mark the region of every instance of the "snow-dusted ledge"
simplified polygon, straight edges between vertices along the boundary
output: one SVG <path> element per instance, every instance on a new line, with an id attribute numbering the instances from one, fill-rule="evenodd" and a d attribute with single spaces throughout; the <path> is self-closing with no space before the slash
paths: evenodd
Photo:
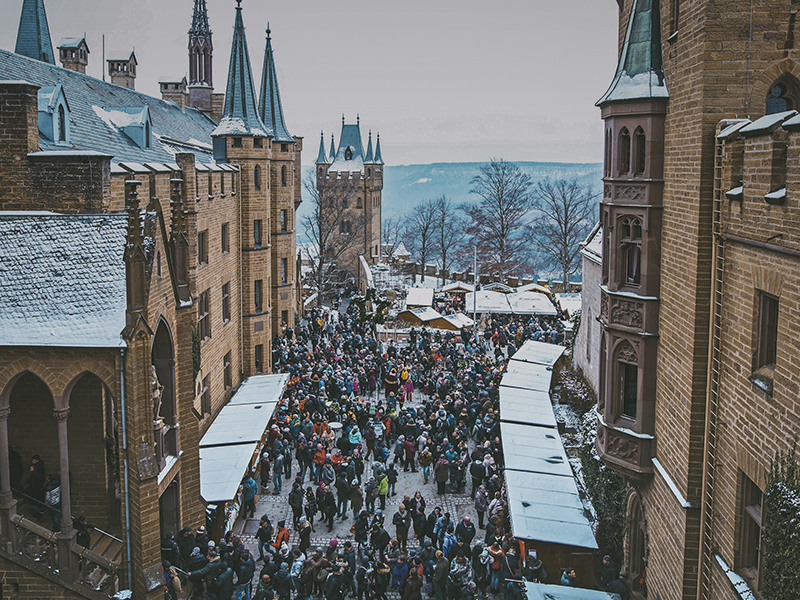
<path id="1" fill-rule="evenodd" d="M 734 590 L 742 600 L 758 600 L 746 581 L 732 570 L 720 555 L 715 553 L 714 556 L 717 562 L 731 583 Z"/>
<path id="2" fill-rule="evenodd" d="M 696 507 L 693 503 L 687 501 L 660 462 L 657 458 L 653 457 L 652 462 L 657 471 L 664 480 L 682 507 L 686 509 Z"/>

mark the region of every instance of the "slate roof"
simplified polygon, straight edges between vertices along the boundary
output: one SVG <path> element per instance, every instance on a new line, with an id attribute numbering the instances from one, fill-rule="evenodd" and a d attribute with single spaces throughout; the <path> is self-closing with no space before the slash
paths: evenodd
<path id="1" fill-rule="evenodd" d="M 86 75 L 0 49 L 0 80 L 23 80 L 42 87 L 62 84 L 70 111 L 70 146 L 65 147 L 40 136 L 40 150 L 96 150 L 113 156 L 115 162 L 174 162 L 175 152 L 194 152 L 199 161 L 210 162 L 212 157 L 210 135 L 215 126 L 214 121 L 199 110 L 188 108 L 182 109 L 173 103 L 154 98 L 140 92 L 105 82 Z M 148 107 L 152 125 L 151 148 L 141 148 L 111 121 L 100 117 L 110 107 Z"/>
<path id="2" fill-rule="evenodd" d="M 668 96 L 663 69 L 660 23 L 659 0 L 634 0 L 632 6 L 622 50 L 615 76 L 609 88 L 596 104 L 600 105 L 612 101 L 664 97 Z"/>
<path id="3" fill-rule="evenodd" d="M 223 117 L 213 134 L 217 136 L 232 135 L 251 135 L 265 137 L 271 134 L 263 123 L 258 113 L 258 107 L 255 94 L 250 58 L 246 38 L 241 6 L 237 6 L 232 43 L 225 99 L 223 110 Z"/>
<path id="4" fill-rule="evenodd" d="M 54 54 L 43 0 L 24 0 L 20 20 L 16 43 L 15 52 L 33 59 L 51 64 L 55 64 Z"/>
<path id="5" fill-rule="evenodd" d="M 325 148 L 324 139 L 324 135 L 321 131 L 321 138 L 318 156 L 316 160 L 316 164 L 328 164 L 328 159 L 326 155 Z"/>
<path id="6" fill-rule="evenodd" d="M 374 161 L 375 164 L 384 164 L 382 157 L 380 142 L 380 135 L 378 132 L 377 137 L 376 148 L 375 152 Z"/>
<path id="7" fill-rule="evenodd" d="M 351 125 L 343 123 L 340 138 L 339 146 L 334 160 L 329 170 L 339 172 L 363 172 L 364 154 L 359 124 Z M 346 152 L 349 147 L 352 152 L 352 156 L 350 160 L 345 160 Z"/>
<path id="8" fill-rule="evenodd" d="M 272 48 L 270 30 L 268 26 L 267 34 L 260 95 L 259 102 L 259 115 L 262 121 L 272 132 L 274 141 L 283 142 L 294 142 L 294 140 L 286 127 L 282 107 Z"/>
<path id="9" fill-rule="evenodd" d="M 119 347 L 125 345 L 119 335 L 125 326 L 126 294 L 126 281 L 123 257 L 126 233 L 126 214 L 85 215 L 63 215 L 46 212 L 0 212 L 0 346 Z"/>

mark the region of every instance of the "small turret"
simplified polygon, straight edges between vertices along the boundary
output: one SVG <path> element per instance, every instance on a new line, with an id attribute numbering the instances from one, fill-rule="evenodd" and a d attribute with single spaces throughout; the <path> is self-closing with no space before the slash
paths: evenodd
<path id="1" fill-rule="evenodd" d="M 321 165 L 328 164 L 328 160 L 325 152 L 324 137 L 323 132 L 321 132 L 321 136 L 319 149 L 318 156 L 316 162 L 317 165 Z"/>
<path id="2" fill-rule="evenodd" d="M 108 71 L 110 77 L 111 83 L 123 87 L 135 89 L 136 68 L 138 62 L 135 56 L 135 50 L 129 53 L 113 54 L 107 59 Z"/>
<path id="3" fill-rule="evenodd" d="M 84 36 L 79 38 L 66 38 L 62 39 L 58 46 L 59 54 L 59 58 L 62 64 L 63 68 L 82 73 L 86 73 L 86 68 L 88 60 L 89 49 Z"/>

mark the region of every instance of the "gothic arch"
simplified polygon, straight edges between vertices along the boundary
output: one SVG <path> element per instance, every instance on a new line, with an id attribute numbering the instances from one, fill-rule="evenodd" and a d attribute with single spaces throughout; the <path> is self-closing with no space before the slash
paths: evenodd
<path id="1" fill-rule="evenodd" d="M 620 361 L 628 362 L 632 364 L 638 364 L 639 362 L 637 349 L 632 345 L 630 341 L 626 339 L 621 339 L 615 346 L 613 354 L 615 361 Z"/>
<path id="2" fill-rule="evenodd" d="M 76 384 L 84 375 L 89 374 L 93 375 L 99 379 L 105 387 L 113 391 L 115 387 L 116 380 L 113 372 L 103 365 L 94 361 L 81 361 L 72 365 L 62 373 L 62 381 L 69 381 L 60 394 L 62 406 L 59 408 L 69 408 L 69 398 Z"/>
<path id="3" fill-rule="evenodd" d="M 2 392 L 0 392 L 0 408 L 4 408 L 9 406 L 11 391 L 18 380 L 26 373 L 31 373 L 40 379 L 49 389 L 51 395 L 55 396 L 54 390 L 58 389 L 58 379 L 52 372 L 39 362 L 29 358 L 24 358 L 17 361 L 4 369 L 0 376 L 0 385 L 2 385 Z"/>
<path id="4" fill-rule="evenodd" d="M 638 589 L 636 583 L 641 577 L 647 562 L 649 550 L 647 523 L 642 502 L 638 492 L 634 487 L 629 487 L 626 500 L 626 530 L 623 542 L 624 562 L 624 570 L 630 582 L 634 585 L 634 589 Z"/>
<path id="5" fill-rule="evenodd" d="M 785 58 L 773 63 L 765 69 L 753 84 L 750 96 L 750 112 L 754 117 L 759 116 L 765 113 L 765 100 L 770 92 L 772 86 L 782 78 L 786 78 L 793 82 L 796 88 L 800 91 L 800 63 L 788 58 Z M 793 108 L 800 110 L 799 106 Z"/>

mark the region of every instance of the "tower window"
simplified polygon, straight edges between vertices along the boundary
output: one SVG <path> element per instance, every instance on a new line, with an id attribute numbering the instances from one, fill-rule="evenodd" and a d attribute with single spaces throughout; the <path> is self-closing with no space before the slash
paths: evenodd
<path id="1" fill-rule="evenodd" d="M 240 137 L 236 137 L 232 138 L 232 147 L 235 148 L 242 148 L 243 146 L 242 138 Z"/>
<path id="2" fill-rule="evenodd" d="M 353 153 L 351 148 L 349 146 L 345 151 L 345 160 L 350 161 L 348 160 L 352 160 L 353 156 Z"/>
<path id="3" fill-rule="evenodd" d="M 363 208 L 363 205 L 361 197 L 357 198 L 356 208 Z"/>
<path id="4" fill-rule="evenodd" d="M 604 173 L 607 177 L 611 175 L 612 149 L 612 133 L 610 129 L 606 132 L 604 154 Z"/>
<path id="5" fill-rule="evenodd" d="M 787 76 L 783 76 L 773 83 L 767 95 L 765 105 L 765 110 L 766 114 L 771 114 L 796 109 L 800 106 L 800 102 L 798 102 L 798 90 L 794 80 Z"/>
<path id="6" fill-rule="evenodd" d="M 641 127 L 638 127 L 635 132 L 634 136 L 635 144 L 635 155 L 636 165 L 635 174 L 642 174 L 645 172 L 646 160 L 646 137 L 644 132 Z"/>
<path id="7" fill-rule="evenodd" d="M 256 313 L 260 313 L 263 312 L 262 301 L 262 280 L 254 280 L 254 308 Z"/>
<path id="8" fill-rule="evenodd" d="M 259 165 L 254 168 L 253 180 L 254 184 L 254 188 L 257 190 L 261 190 L 261 170 Z"/>
<path id="9" fill-rule="evenodd" d="M 284 188 L 287 184 L 286 171 L 286 167 L 285 165 L 281 167 L 281 184 Z"/>
<path id="10" fill-rule="evenodd" d="M 758 336 L 757 334 L 758 344 L 756 357 L 757 359 L 756 369 L 766 366 L 774 366 L 776 362 L 777 350 L 778 318 L 778 313 L 779 305 L 778 298 L 764 292 L 759 292 L 759 303 Z"/>
<path id="11" fill-rule="evenodd" d="M 287 216 L 287 210 L 285 209 L 281 209 L 280 212 L 280 230 L 285 233 L 288 229 Z"/>
<path id="12" fill-rule="evenodd" d="M 258 219 L 253 221 L 254 246 L 257 248 L 262 246 L 262 220 Z"/>
<path id="13" fill-rule="evenodd" d="M 631 139 L 630 134 L 627 128 L 623 128 L 619 134 L 618 147 L 618 153 L 619 173 L 622 175 L 630 172 L 631 148 Z"/>
<path id="14" fill-rule="evenodd" d="M 254 148 L 263 148 L 263 143 L 262 138 L 256 136 L 253 140 L 253 144 Z"/>
<path id="15" fill-rule="evenodd" d="M 288 283 L 288 258 L 281 258 L 280 269 L 281 267 L 281 283 L 285 285 Z"/>

